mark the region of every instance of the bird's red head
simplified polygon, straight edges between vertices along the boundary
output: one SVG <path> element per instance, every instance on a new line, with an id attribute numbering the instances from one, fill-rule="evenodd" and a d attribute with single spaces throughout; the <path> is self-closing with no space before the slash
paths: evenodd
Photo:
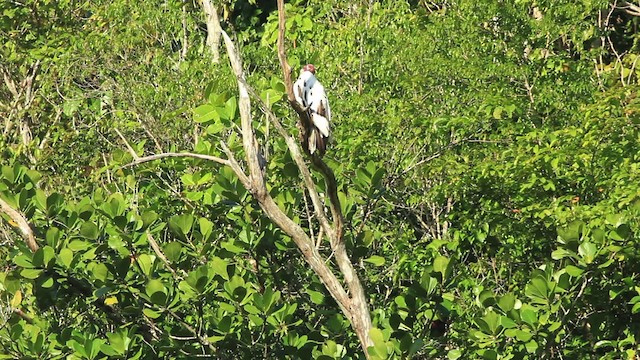
<path id="1" fill-rule="evenodd" d="M 316 70 L 314 65 L 312 64 L 308 64 L 303 67 L 303 71 L 308 71 L 312 73 L 314 75 Z"/>

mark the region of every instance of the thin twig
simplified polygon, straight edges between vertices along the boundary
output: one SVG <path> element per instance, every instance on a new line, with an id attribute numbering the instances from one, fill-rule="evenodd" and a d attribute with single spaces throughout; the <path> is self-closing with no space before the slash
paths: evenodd
<path id="1" fill-rule="evenodd" d="M 114 130 L 124 143 L 128 151 L 135 161 L 136 160 L 139 158 L 139 157 L 134 150 L 130 145 L 126 138 L 123 135 L 117 128 L 114 128 Z"/>
<path id="2" fill-rule="evenodd" d="M 201 335 L 189 324 L 184 321 L 182 317 L 178 316 L 176 313 L 169 309 L 166 309 L 167 313 L 173 317 L 177 321 L 188 331 L 195 337 L 197 338 L 201 345 L 208 347 L 211 353 L 216 353 L 216 348 L 209 342 L 207 338 Z"/>
<path id="3" fill-rule="evenodd" d="M 151 231 L 146 231 L 147 239 L 153 250 L 156 255 L 163 262 L 165 266 L 172 274 L 174 278 L 178 281 L 182 280 L 175 270 L 173 268 L 160 247 L 150 232 Z M 187 274 L 182 274 L 185 275 Z"/>
<path id="4" fill-rule="evenodd" d="M 178 153 L 171 152 L 167 153 L 163 153 L 142 157 L 134 157 L 134 161 L 128 164 L 123 166 L 123 168 L 139 165 L 139 164 L 156 160 L 166 158 L 192 158 L 199 159 L 216 162 L 217 163 L 228 166 L 230 165 L 229 160 L 209 155 L 194 153 Z"/>

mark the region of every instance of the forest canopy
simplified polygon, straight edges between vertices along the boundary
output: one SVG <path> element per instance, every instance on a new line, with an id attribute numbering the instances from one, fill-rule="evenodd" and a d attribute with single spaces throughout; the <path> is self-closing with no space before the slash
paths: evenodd
<path id="1" fill-rule="evenodd" d="M 147 1 L 21 0 L 0 3 L 0 358 L 137 359 L 175 358 L 260 359 L 637 359 L 640 355 L 640 192 L 639 1 L 607 0 L 414 0 L 277 0 L 175 0 Z M 331 103 L 331 134 L 326 154 L 310 153 L 305 141 L 313 114 L 295 102 L 291 85 L 305 64 L 313 64 Z"/>

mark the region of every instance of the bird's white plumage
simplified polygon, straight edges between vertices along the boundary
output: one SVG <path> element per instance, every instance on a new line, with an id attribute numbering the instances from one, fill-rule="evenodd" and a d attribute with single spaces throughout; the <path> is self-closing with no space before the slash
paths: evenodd
<path id="1" fill-rule="evenodd" d="M 311 120 L 314 126 L 309 135 L 309 149 L 312 154 L 315 152 L 319 144 L 324 147 L 328 138 L 330 137 L 330 126 L 331 114 L 328 99 L 324 88 L 312 72 L 303 68 L 299 77 L 294 84 L 294 94 L 296 101 L 304 107 L 309 109 Z M 320 152 L 324 152 L 323 148 Z"/>

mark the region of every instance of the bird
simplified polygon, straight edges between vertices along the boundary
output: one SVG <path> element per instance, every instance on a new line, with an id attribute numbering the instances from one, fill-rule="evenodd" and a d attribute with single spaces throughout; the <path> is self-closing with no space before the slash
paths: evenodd
<path id="1" fill-rule="evenodd" d="M 300 74 L 294 85 L 294 95 L 296 100 L 308 114 L 312 122 L 307 134 L 308 138 L 308 148 L 310 153 L 313 154 L 317 151 L 321 157 L 325 154 L 328 140 L 331 134 L 330 124 L 331 118 L 331 113 L 327 95 L 323 86 L 317 79 L 315 75 L 316 70 L 314 64 L 307 64 L 301 68 Z"/>

